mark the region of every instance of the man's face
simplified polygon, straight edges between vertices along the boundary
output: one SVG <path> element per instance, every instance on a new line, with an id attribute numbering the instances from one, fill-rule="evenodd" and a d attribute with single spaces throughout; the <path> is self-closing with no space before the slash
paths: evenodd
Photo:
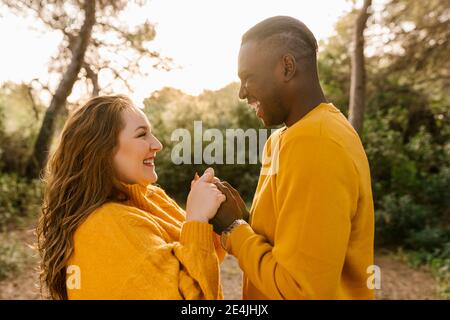
<path id="1" fill-rule="evenodd" d="M 258 117 L 262 120 L 265 126 L 270 126 L 282 124 L 287 116 L 287 112 L 283 106 L 281 88 L 282 82 L 278 74 L 279 70 L 275 53 L 269 49 L 256 42 L 251 41 L 243 44 L 240 49 L 238 61 L 238 74 L 241 81 L 241 86 L 239 92 L 239 99 L 247 99 L 248 104 L 254 108 Z"/>

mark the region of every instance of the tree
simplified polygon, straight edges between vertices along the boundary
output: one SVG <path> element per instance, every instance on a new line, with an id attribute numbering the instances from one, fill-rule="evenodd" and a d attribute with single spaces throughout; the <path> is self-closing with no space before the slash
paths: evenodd
<path id="1" fill-rule="evenodd" d="M 95 0 L 91 1 L 85 1 L 84 5 L 85 19 L 73 47 L 71 61 L 61 80 L 48 108 L 45 114 L 41 129 L 38 135 L 35 145 L 33 153 L 27 166 L 26 173 L 27 177 L 35 177 L 44 165 L 47 157 L 47 153 L 49 149 L 50 143 L 55 127 L 55 120 L 57 115 L 64 106 L 65 102 L 71 91 L 83 64 L 85 53 L 89 43 L 93 26 L 95 23 Z"/>
<path id="2" fill-rule="evenodd" d="M 91 1 L 73 0 L 69 1 L 55 0 L 34 1 L 30 0 L 1 0 L 12 12 L 23 16 L 36 18 L 43 23 L 45 30 L 58 30 L 63 36 L 58 53 L 49 64 L 49 73 L 58 75 L 61 80 L 57 86 L 34 79 L 29 85 L 36 90 L 48 90 L 52 96 L 50 105 L 47 109 L 32 153 L 27 164 L 26 173 L 27 177 L 32 178 L 37 176 L 45 165 L 55 129 L 55 122 L 58 116 L 64 111 L 67 100 L 74 87 L 92 96 L 104 93 L 111 93 L 120 83 L 132 91 L 131 81 L 138 76 L 147 76 L 148 72 L 141 71 L 145 69 L 160 68 L 168 71 L 172 65 L 170 59 L 162 57 L 157 52 L 150 49 L 148 43 L 153 40 L 156 34 L 154 25 L 147 21 L 132 25 L 121 20 L 119 14 L 129 5 L 129 1 L 119 0 L 95 0 Z M 136 1 L 131 4 L 143 7 L 146 1 Z M 99 78 L 108 80 L 101 82 Z"/>
<path id="3" fill-rule="evenodd" d="M 352 55 L 352 63 L 351 85 L 350 94 L 349 117 L 350 122 L 358 133 L 361 133 L 363 123 L 365 104 L 366 75 L 364 53 L 364 29 L 365 31 L 367 21 L 370 15 L 369 11 L 372 1 L 370 0 L 364 0 L 363 6 L 358 15 L 355 24 L 355 28 L 353 41 L 354 49 Z"/>
<path id="4" fill-rule="evenodd" d="M 450 60 L 447 55 L 450 50 L 450 2 L 438 0 L 422 1 L 390 0 L 384 6 L 379 23 L 383 30 L 388 30 L 388 34 L 381 34 L 377 36 L 386 38 L 378 50 L 383 56 L 384 64 L 372 81 L 377 84 L 377 90 L 386 92 L 388 84 L 395 82 L 401 87 L 408 88 L 421 95 L 420 99 L 410 94 L 411 98 L 406 107 L 408 111 L 408 118 L 403 138 L 405 143 L 409 141 L 423 127 L 432 134 L 433 139 L 441 143 L 445 141 L 445 135 L 441 132 L 441 128 L 450 121 L 450 113 L 448 107 L 450 100 L 450 92 L 448 88 L 450 84 Z"/>
<path id="5" fill-rule="evenodd" d="M 390 33 L 388 40 L 382 45 L 393 49 L 383 52 L 391 60 L 385 74 L 407 72 L 415 77 L 405 77 L 401 80 L 422 89 L 431 90 L 433 94 L 446 91 L 450 83 L 450 60 L 448 56 L 450 49 L 450 44 L 448 40 L 450 36 L 450 2 L 439 0 L 420 1 L 400 0 L 390 0 L 385 5 L 380 23 Z"/>

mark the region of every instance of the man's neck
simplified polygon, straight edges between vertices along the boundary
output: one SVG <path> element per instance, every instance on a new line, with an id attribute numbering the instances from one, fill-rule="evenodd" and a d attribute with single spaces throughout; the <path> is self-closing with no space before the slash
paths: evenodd
<path id="1" fill-rule="evenodd" d="M 315 89 L 310 89 L 309 94 L 303 98 L 299 98 L 294 104 L 292 109 L 285 122 L 285 126 L 289 127 L 301 119 L 312 110 L 316 107 L 322 103 L 326 103 L 328 102 L 323 93 L 322 89 L 320 87 Z M 309 92 L 305 90 L 304 92 Z"/>

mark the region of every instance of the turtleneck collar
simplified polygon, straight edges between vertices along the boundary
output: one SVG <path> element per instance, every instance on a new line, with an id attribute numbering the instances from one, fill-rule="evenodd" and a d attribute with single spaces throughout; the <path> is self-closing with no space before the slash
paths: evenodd
<path id="1" fill-rule="evenodd" d="M 145 197 L 150 198 L 156 191 L 156 187 L 150 184 L 146 186 L 145 186 L 141 184 L 130 184 L 122 183 L 128 195 L 133 202 L 139 203 L 142 198 Z"/>

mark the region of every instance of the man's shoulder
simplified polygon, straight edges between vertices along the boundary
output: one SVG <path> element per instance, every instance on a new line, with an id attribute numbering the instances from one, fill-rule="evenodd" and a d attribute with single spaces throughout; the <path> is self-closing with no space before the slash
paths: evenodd
<path id="1" fill-rule="evenodd" d="M 284 134 L 284 139 L 286 143 L 296 141 L 304 141 L 309 139 L 320 140 L 329 140 L 334 142 L 342 147 L 346 148 L 351 144 L 360 144 L 360 140 L 358 135 L 344 115 L 331 102 L 326 104 L 322 104 L 288 129 Z"/>

